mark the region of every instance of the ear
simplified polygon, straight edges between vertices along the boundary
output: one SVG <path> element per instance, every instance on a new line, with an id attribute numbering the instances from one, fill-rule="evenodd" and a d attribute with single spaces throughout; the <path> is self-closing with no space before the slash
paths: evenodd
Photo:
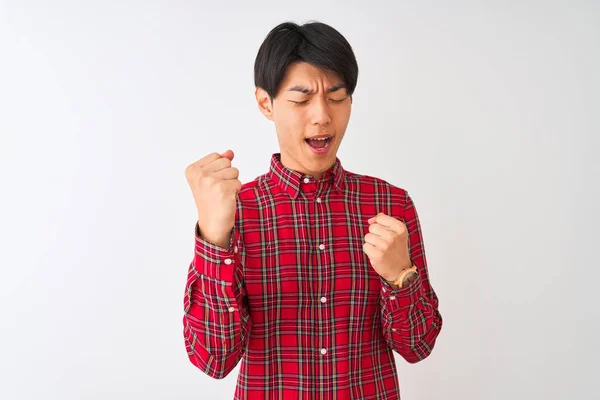
<path id="1" fill-rule="evenodd" d="M 258 107 L 262 114 L 267 118 L 273 122 L 273 105 L 270 97 L 266 91 L 263 88 L 257 87 L 255 91 L 255 95 Z"/>

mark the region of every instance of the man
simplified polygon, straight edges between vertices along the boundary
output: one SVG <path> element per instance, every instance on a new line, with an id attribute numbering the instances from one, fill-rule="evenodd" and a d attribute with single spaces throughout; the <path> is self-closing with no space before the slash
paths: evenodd
<path id="1" fill-rule="evenodd" d="M 239 171 L 231 165 L 234 152 L 211 153 L 187 167 L 186 175 L 198 209 L 198 221 L 195 227 L 195 254 L 190 266 L 184 298 L 184 336 L 190 362 L 213 378 L 224 378 L 241 361 L 234 399 L 400 399 L 400 393 L 393 350 L 413 364 L 429 356 L 442 326 L 437 297 L 430 283 L 417 211 L 408 192 L 380 179 L 345 171 L 336 155 L 349 121 L 358 68 L 351 46 L 337 30 L 318 21 L 300 25 L 288 22 L 275 27 L 260 46 L 255 64 L 256 99 L 260 111 L 275 124 L 280 150 L 271 157 L 269 172 L 244 185 L 238 180 Z"/>

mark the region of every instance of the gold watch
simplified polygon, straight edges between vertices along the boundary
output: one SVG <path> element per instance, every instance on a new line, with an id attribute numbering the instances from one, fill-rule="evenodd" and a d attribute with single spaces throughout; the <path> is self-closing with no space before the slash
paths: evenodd
<path id="1" fill-rule="evenodd" d="M 414 278 L 418 273 L 416 270 L 416 267 L 413 263 L 412 267 L 406 269 L 402 271 L 396 279 L 395 281 L 386 281 L 390 284 L 399 287 L 397 288 L 402 288 L 403 286 L 403 281 L 409 276 L 408 282 L 412 281 Z"/>

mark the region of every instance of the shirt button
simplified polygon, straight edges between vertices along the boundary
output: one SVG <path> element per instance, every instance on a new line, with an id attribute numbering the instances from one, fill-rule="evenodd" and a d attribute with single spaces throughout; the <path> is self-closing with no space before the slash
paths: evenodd
<path id="1" fill-rule="evenodd" d="M 307 177 L 305 178 L 304 179 L 304 183 L 309 183 L 309 178 Z"/>
<path id="2" fill-rule="evenodd" d="M 320 301 L 323 303 L 325 303 L 327 301 L 326 297 L 321 297 Z"/>
<path id="3" fill-rule="evenodd" d="M 320 197 L 317 197 L 316 200 L 316 202 L 320 204 L 322 202 Z"/>
<path id="4" fill-rule="evenodd" d="M 236 245 L 234 248 L 234 252 L 237 253 L 238 252 L 238 248 Z"/>
<path id="5" fill-rule="evenodd" d="M 320 244 L 319 247 L 320 250 L 324 250 L 325 246 L 324 244 Z"/>
<path id="6" fill-rule="evenodd" d="M 392 295 L 392 296 L 389 297 L 390 300 L 396 300 L 396 297 Z"/>
<path id="7" fill-rule="evenodd" d="M 228 311 L 230 312 L 234 312 L 235 310 L 235 308 L 233 307 L 229 307 Z"/>
<path id="8" fill-rule="evenodd" d="M 228 258 L 224 260 L 224 262 L 226 265 L 230 265 L 232 262 L 232 260 Z"/>
<path id="9" fill-rule="evenodd" d="M 390 329 L 395 332 L 398 330 L 395 328 Z"/>
<path id="10" fill-rule="evenodd" d="M 327 350 L 324 348 L 321 349 L 321 354 L 324 355 L 327 353 Z"/>

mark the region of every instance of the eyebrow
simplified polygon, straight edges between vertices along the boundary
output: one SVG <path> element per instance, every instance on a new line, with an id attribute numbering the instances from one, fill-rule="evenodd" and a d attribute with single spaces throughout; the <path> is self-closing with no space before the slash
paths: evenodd
<path id="1" fill-rule="evenodd" d="M 310 94 L 310 95 L 314 94 L 314 92 L 310 90 L 305 86 L 300 85 L 296 85 L 287 90 L 290 91 L 297 91 L 306 94 Z M 343 88 L 347 88 L 347 86 L 343 83 L 339 83 L 327 89 L 326 93 L 330 93 L 334 92 Z"/>

